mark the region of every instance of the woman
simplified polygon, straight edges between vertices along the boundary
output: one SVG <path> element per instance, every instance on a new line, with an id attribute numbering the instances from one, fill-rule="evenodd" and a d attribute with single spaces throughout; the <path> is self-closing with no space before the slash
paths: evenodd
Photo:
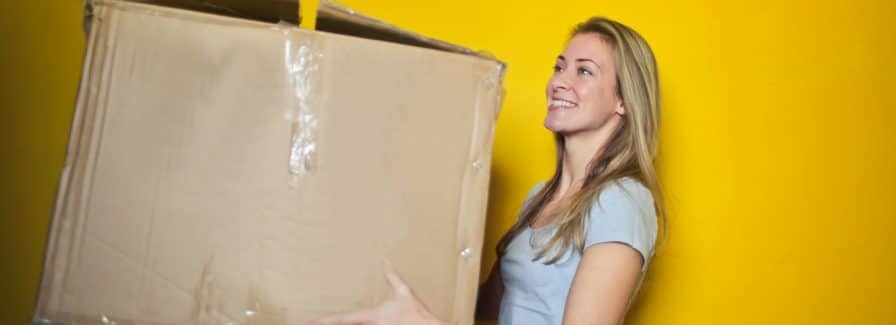
<path id="1" fill-rule="evenodd" d="M 558 56 L 552 77 L 547 86 L 548 112 L 543 125 L 554 133 L 557 146 L 557 166 L 552 178 L 531 190 L 518 220 L 498 244 L 499 263 L 494 266 L 486 283 L 481 287 L 477 307 L 477 319 L 498 319 L 500 324 L 621 324 L 632 298 L 637 291 L 652 256 L 657 233 L 657 217 L 664 217 L 662 199 L 653 163 L 658 145 L 659 97 L 657 70 L 653 53 L 641 36 L 627 26 L 599 16 L 576 26 L 563 53 Z M 320 320 L 316 324 L 448 324 L 433 316 L 394 273 L 386 276 L 394 290 L 393 297 L 374 309 Z"/>

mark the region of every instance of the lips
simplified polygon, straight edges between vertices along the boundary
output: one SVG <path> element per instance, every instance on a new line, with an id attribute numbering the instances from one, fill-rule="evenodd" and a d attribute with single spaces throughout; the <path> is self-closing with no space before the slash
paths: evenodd
<path id="1" fill-rule="evenodd" d="M 548 108 L 549 111 L 552 111 L 560 109 L 569 109 L 577 107 L 577 104 L 573 102 L 561 99 L 554 98 L 549 101 Z"/>

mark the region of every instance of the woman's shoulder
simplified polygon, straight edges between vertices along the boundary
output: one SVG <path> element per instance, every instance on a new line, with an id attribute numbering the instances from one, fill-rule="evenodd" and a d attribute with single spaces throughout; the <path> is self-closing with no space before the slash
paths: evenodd
<path id="1" fill-rule="evenodd" d="M 606 185 L 591 208 L 589 215 L 589 219 L 600 219 L 612 223 L 633 223 L 655 229 L 657 216 L 652 192 L 642 183 L 638 180 L 630 177 L 626 177 L 611 181 Z"/>
<path id="2" fill-rule="evenodd" d="M 540 181 L 530 188 L 527 195 L 525 200 L 527 201 L 531 199 L 533 197 L 545 186 L 546 182 L 547 181 Z"/>
<path id="3" fill-rule="evenodd" d="M 629 204 L 640 205 L 653 206 L 654 202 L 652 192 L 640 181 L 631 177 L 623 177 L 609 182 L 600 193 L 599 198 L 594 204 L 599 205 L 617 203 L 615 204 L 628 202 Z"/>
<path id="4" fill-rule="evenodd" d="M 522 205 L 521 211 L 524 211 L 528 206 L 531 202 L 535 195 L 545 186 L 546 182 L 542 181 L 537 183 L 528 191 L 528 193 L 525 198 Z M 521 213 L 520 218 L 522 215 Z"/>

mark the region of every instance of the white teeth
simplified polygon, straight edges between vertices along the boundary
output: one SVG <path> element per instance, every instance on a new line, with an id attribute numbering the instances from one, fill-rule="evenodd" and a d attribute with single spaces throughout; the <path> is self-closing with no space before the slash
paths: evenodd
<path id="1" fill-rule="evenodd" d="M 561 107 L 572 107 L 576 106 L 576 105 L 570 102 L 565 101 L 561 100 L 551 100 L 550 102 L 550 106 Z"/>

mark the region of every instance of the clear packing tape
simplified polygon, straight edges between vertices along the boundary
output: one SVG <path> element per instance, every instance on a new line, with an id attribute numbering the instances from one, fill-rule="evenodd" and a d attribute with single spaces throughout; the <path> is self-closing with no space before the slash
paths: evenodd
<path id="1" fill-rule="evenodd" d="M 501 100 L 504 64 L 469 52 L 464 55 L 299 29 L 288 23 L 273 24 L 124 1 L 94 0 L 82 78 L 48 241 L 34 324 L 291 324 L 317 316 L 369 307 L 382 300 L 387 292 L 380 265 L 387 258 L 441 318 L 464 324 L 470 323 L 478 280 L 494 128 Z"/>
<path id="2" fill-rule="evenodd" d="M 289 160 L 289 172 L 293 177 L 290 185 L 296 186 L 300 177 L 308 173 L 313 168 L 316 149 L 315 136 L 317 125 L 317 120 L 312 108 L 315 104 L 316 96 L 312 96 L 317 80 L 315 76 L 319 66 L 318 62 L 322 59 L 322 53 L 316 50 L 315 43 L 316 38 L 296 37 L 291 34 L 295 32 L 295 26 L 280 24 L 281 28 L 286 38 L 285 43 L 285 63 L 287 73 L 286 77 L 295 95 L 296 105 L 288 109 L 285 117 L 291 124 L 292 131 Z"/>

